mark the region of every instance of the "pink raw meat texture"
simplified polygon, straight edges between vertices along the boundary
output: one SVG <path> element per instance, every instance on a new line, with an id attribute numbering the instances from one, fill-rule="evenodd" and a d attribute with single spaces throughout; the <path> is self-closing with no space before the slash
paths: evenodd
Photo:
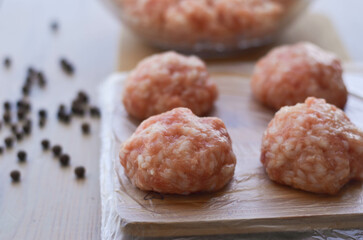
<path id="1" fill-rule="evenodd" d="M 200 116 L 205 114 L 210 111 L 218 95 L 216 84 L 210 80 L 205 64 L 198 58 L 194 56 L 188 57 L 172 52 L 167 52 L 149 57 L 140 62 L 127 78 L 123 94 L 123 102 L 125 107 L 129 114 L 139 119 L 144 119 L 153 115 L 162 113 L 177 107 L 186 107 L 192 110 L 196 114 Z"/>
<path id="2" fill-rule="evenodd" d="M 289 107 L 283 107 L 276 113 L 274 118 L 269 124 L 263 136 L 261 154 L 261 161 L 268 175 L 273 181 L 307 191 L 318 193 L 336 194 L 346 183 L 352 179 L 363 180 L 363 132 L 352 123 L 343 111 L 330 104 L 328 104 L 322 99 L 317 99 L 313 97 L 309 97 L 304 103 Z"/>
<path id="3" fill-rule="evenodd" d="M 304 102 L 307 97 L 313 96 L 319 98 L 324 98 L 327 102 L 335 105 L 340 108 L 344 107 L 346 103 L 348 94 L 342 78 L 342 69 L 340 61 L 336 56 L 331 53 L 325 51 L 310 43 L 305 42 L 292 45 L 278 47 L 270 51 L 266 56 L 259 60 L 255 68 L 252 79 L 251 84 L 252 91 L 255 97 L 264 104 L 275 109 Z"/>
<path id="4" fill-rule="evenodd" d="M 219 118 L 211 117 L 200 118 L 194 115 L 189 109 L 183 108 L 177 108 L 165 113 L 151 117 L 144 121 L 130 138 L 122 144 L 119 154 L 120 161 L 124 169 L 126 174 L 134 185 L 142 190 L 149 190 L 162 193 L 179 194 L 188 194 L 196 192 L 209 192 L 216 191 L 222 188 L 230 181 L 233 176 L 236 162 L 236 158 L 233 152 L 231 140 L 224 123 Z"/>

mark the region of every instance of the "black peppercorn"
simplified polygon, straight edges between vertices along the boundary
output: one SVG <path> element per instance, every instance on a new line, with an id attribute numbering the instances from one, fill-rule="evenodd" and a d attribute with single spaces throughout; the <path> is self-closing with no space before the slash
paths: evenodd
<path id="1" fill-rule="evenodd" d="M 24 96 L 28 96 L 30 92 L 30 86 L 24 85 L 22 88 L 22 92 Z"/>
<path id="2" fill-rule="evenodd" d="M 44 87 L 46 84 L 46 80 L 44 74 L 41 72 L 39 72 L 37 73 L 38 83 L 40 87 Z"/>
<path id="3" fill-rule="evenodd" d="M 5 57 L 4 62 L 4 66 L 8 68 L 9 67 L 11 66 L 11 59 L 9 57 Z"/>
<path id="4" fill-rule="evenodd" d="M 14 135 L 15 134 L 18 132 L 18 126 L 16 124 L 12 124 L 14 125 L 11 125 L 11 131 Z"/>
<path id="5" fill-rule="evenodd" d="M 20 121 L 24 119 L 25 117 L 25 112 L 21 110 L 18 110 L 17 115 L 18 120 L 20 120 Z"/>
<path id="6" fill-rule="evenodd" d="M 7 111 L 11 110 L 11 103 L 9 101 L 5 101 L 7 102 L 4 102 L 3 107 L 4 105 L 4 110 Z"/>
<path id="7" fill-rule="evenodd" d="M 32 83 L 33 79 L 32 81 L 32 76 L 30 76 L 28 75 L 25 80 L 25 82 L 23 86 L 26 86 L 31 87 L 31 86 L 33 82 Z"/>
<path id="8" fill-rule="evenodd" d="M 31 126 L 32 125 L 26 124 L 23 126 L 23 132 L 27 135 L 29 135 L 30 134 L 32 129 Z"/>
<path id="9" fill-rule="evenodd" d="M 87 104 L 89 100 L 89 98 L 87 94 L 83 91 L 79 91 L 77 96 L 77 100 L 76 101 L 78 100 L 79 103 Z"/>
<path id="10" fill-rule="evenodd" d="M 64 119 L 63 119 L 65 123 L 69 123 L 71 120 L 71 115 L 69 114 L 65 114 L 64 117 Z"/>
<path id="11" fill-rule="evenodd" d="M 61 146 L 57 145 L 55 145 L 55 147 L 54 145 L 52 149 L 54 156 L 60 156 L 62 152 L 62 150 Z"/>
<path id="12" fill-rule="evenodd" d="M 47 117 L 47 113 L 46 110 L 42 109 L 40 110 L 39 110 L 38 114 L 40 118 L 46 118 Z"/>
<path id="13" fill-rule="evenodd" d="M 32 127 L 32 120 L 31 119 L 27 119 L 25 123 L 25 125 L 30 126 L 28 127 Z"/>
<path id="14" fill-rule="evenodd" d="M 21 175 L 19 171 L 17 170 L 13 170 L 12 172 L 11 170 L 10 176 L 13 182 L 18 182 L 20 179 Z"/>
<path id="15" fill-rule="evenodd" d="M 28 69 L 27 76 L 33 77 L 34 75 L 35 77 L 36 71 L 33 67 L 29 67 Z"/>
<path id="16" fill-rule="evenodd" d="M 41 142 L 41 143 L 43 150 L 48 150 L 50 146 L 50 144 L 49 140 L 45 139 L 44 138 Z"/>
<path id="17" fill-rule="evenodd" d="M 43 118 L 39 120 L 38 124 L 40 128 L 43 128 L 46 124 L 46 119 L 43 119 Z"/>
<path id="18" fill-rule="evenodd" d="M 4 112 L 3 118 L 4 122 L 8 124 L 11 123 L 11 114 L 7 112 L 5 114 Z"/>
<path id="19" fill-rule="evenodd" d="M 90 115 L 93 117 L 100 117 L 101 115 L 99 108 L 94 106 L 95 107 L 91 107 L 90 110 Z"/>
<path id="20" fill-rule="evenodd" d="M 3 154 L 4 150 L 4 149 L 1 145 L 0 147 L 0 154 Z"/>
<path id="21" fill-rule="evenodd" d="M 74 171 L 76 176 L 78 177 L 76 178 L 84 178 L 86 170 L 85 169 L 83 166 L 78 166 L 80 167 L 76 167 Z"/>
<path id="22" fill-rule="evenodd" d="M 66 109 L 65 105 L 64 104 L 60 104 L 58 108 L 58 111 L 65 111 Z"/>
<path id="23" fill-rule="evenodd" d="M 66 112 L 58 111 L 57 116 L 58 120 L 61 121 L 63 120 L 65 113 Z"/>
<path id="24" fill-rule="evenodd" d="M 23 100 L 18 100 L 16 104 L 16 105 L 18 109 L 23 107 Z"/>
<path id="25" fill-rule="evenodd" d="M 73 74 L 74 72 L 74 68 L 72 64 L 65 59 L 63 57 L 60 61 L 60 64 L 64 72 L 66 72 L 68 74 Z"/>
<path id="26" fill-rule="evenodd" d="M 18 131 L 15 135 L 15 136 L 18 141 L 21 141 L 23 138 L 23 133 L 19 132 Z"/>
<path id="27" fill-rule="evenodd" d="M 24 112 L 24 113 L 28 113 L 31 109 L 31 104 L 24 99 L 17 101 L 17 105 L 18 111 L 20 110 Z"/>
<path id="28" fill-rule="evenodd" d="M 8 148 L 12 148 L 13 144 L 13 139 L 10 137 L 8 137 L 4 139 L 5 146 Z"/>
<path id="29" fill-rule="evenodd" d="M 90 125 L 87 123 L 83 123 L 81 126 L 82 133 L 85 134 L 89 134 L 90 132 Z"/>
<path id="30" fill-rule="evenodd" d="M 60 157 L 60 162 L 62 166 L 68 166 L 70 161 L 70 158 L 68 154 L 62 154 Z"/>
<path id="31" fill-rule="evenodd" d="M 27 157 L 27 155 L 25 151 L 19 151 L 17 154 L 19 162 L 25 162 Z"/>
<path id="32" fill-rule="evenodd" d="M 53 21 L 50 26 L 53 31 L 56 32 L 58 30 L 59 26 L 57 22 L 55 21 Z"/>

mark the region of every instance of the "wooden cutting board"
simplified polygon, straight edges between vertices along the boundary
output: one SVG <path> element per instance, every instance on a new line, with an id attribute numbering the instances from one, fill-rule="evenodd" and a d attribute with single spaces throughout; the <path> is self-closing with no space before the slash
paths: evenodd
<path id="1" fill-rule="evenodd" d="M 218 84 L 220 96 L 211 115 L 221 118 L 225 123 L 233 142 L 233 148 L 237 158 L 237 164 L 234 178 L 226 188 L 216 193 L 210 194 L 196 194 L 188 196 L 164 195 L 141 191 L 134 187 L 124 174 L 118 160 L 118 152 L 120 143 L 128 138 L 134 131 L 139 123 L 128 116 L 120 102 L 123 75 L 118 75 L 104 87 L 103 94 L 108 110 L 103 127 L 104 136 L 110 136 L 107 141 L 106 153 L 103 160 L 114 164 L 102 175 L 109 180 L 102 181 L 101 175 L 101 184 L 106 184 L 112 196 L 113 209 L 116 213 L 119 226 L 123 232 L 133 236 L 151 236 L 155 237 L 197 235 L 206 235 L 307 230 L 311 229 L 340 228 L 363 228 L 363 184 L 359 182 L 351 182 L 343 188 L 337 196 L 318 195 L 297 190 L 271 182 L 265 173 L 259 160 L 261 137 L 269 121 L 273 118 L 274 112 L 262 106 L 254 100 L 251 94 L 249 84 L 249 77 L 253 64 L 242 64 L 230 68 L 220 67 L 211 67 L 212 79 Z M 345 111 L 354 123 L 363 129 L 363 93 L 357 91 L 350 95 Z M 355 89 L 363 88 L 363 76 L 361 68 L 349 68 L 345 78 L 346 82 Z"/>

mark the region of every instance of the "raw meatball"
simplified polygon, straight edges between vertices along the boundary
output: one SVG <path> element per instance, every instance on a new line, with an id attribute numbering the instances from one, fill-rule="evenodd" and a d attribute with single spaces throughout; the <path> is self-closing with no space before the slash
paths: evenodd
<path id="1" fill-rule="evenodd" d="M 163 193 L 178 194 L 189 194 L 195 192 L 216 191 L 224 187 L 230 180 L 233 176 L 236 162 L 235 156 L 233 152 L 231 140 L 224 124 L 219 118 L 211 117 L 200 118 L 194 115 L 189 109 L 183 108 L 177 108 L 168 112 L 155 116 L 151 117 L 143 122 L 129 139 L 122 144 L 119 155 L 121 163 L 125 170 L 125 172 L 133 184 L 142 190 L 150 190 Z"/>
<path id="2" fill-rule="evenodd" d="M 166 52 L 166 53 L 154 55 L 145 59 L 138 64 L 135 70 L 132 71 L 126 81 L 123 97 L 123 102 L 125 107 L 129 114 L 137 118 L 142 119 L 170 110 L 177 107 L 186 107 L 190 109 L 197 115 L 203 115 L 210 111 L 218 95 L 216 84 L 210 80 L 205 64 L 198 58 L 194 56 L 188 57 L 172 52 Z"/>
<path id="3" fill-rule="evenodd" d="M 288 9 L 282 4 L 273 0 L 166 0 L 116 0 L 123 10 L 122 18 L 126 21 L 131 28 L 144 37 L 150 40 L 156 39 L 165 43 L 177 43 L 179 46 L 192 45 L 205 42 L 212 43 L 238 44 L 241 37 L 247 39 L 252 40 L 266 37 L 274 33 L 278 28 Z"/>
<path id="4" fill-rule="evenodd" d="M 233 42 L 238 36 L 243 35 L 244 38 L 251 39 L 264 36 L 270 34 L 276 30 L 283 15 L 284 11 L 282 6 L 270 0 L 201 0 L 197 1 L 193 0 L 185 0 L 169 7 L 166 12 L 165 17 L 165 26 L 166 32 L 170 33 L 176 39 L 183 39 L 187 36 L 187 41 L 192 40 L 192 42 L 204 39 L 211 39 L 212 41 Z"/>
<path id="5" fill-rule="evenodd" d="M 329 103 L 333 104 L 340 108 L 345 106 L 347 99 L 347 90 L 342 79 L 342 69 L 341 64 L 337 57 L 331 53 L 326 52 L 311 43 L 299 43 L 294 45 L 278 47 L 269 52 L 265 57 L 258 61 L 254 71 L 251 83 L 252 91 L 256 98 L 267 106 L 277 109 L 283 106 L 292 105 L 303 102 L 307 97 L 312 96 L 325 99 Z"/>
<path id="6" fill-rule="evenodd" d="M 291 107 L 283 107 L 277 112 L 274 118 L 269 124 L 267 129 L 264 134 L 262 142 L 261 162 L 264 166 L 269 177 L 274 181 L 307 191 L 318 193 L 336 194 L 342 187 L 342 186 L 352 179 L 363 180 L 363 132 L 356 127 L 348 118 L 343 111 L 330 104 L 328 104 L 322 99 L 317 99 L 311 96 L 302 104 L 298 104 Z"/>

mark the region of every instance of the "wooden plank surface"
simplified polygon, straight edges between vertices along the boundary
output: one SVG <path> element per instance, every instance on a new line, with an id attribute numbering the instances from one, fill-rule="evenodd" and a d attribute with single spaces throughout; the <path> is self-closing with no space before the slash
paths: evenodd
<path id="1" fill-rule="evenodd" d="M 3 111 L 2 102 L 6 100 L 17 100 L 20 96 L 20 87 L 24 81 L 27 68 L 31 66 L 44 71 L 49 85 L 43 90 L 34 88 L 30 96 L 33 108 L 33 134 L 15 146 L 12 151 L 6 151 L 0 158 L 0 240 L 49 239 L 100 239 L 101 215 L 99 181 L 99 121 L 92 121 L 88 118 L 84 118 L 91 123 L 92 133 L 89 137 L 83 137 L 80 130 L 81 119 L 75 119 L 70 126 L 63 126 L 56 121 L 56 107 L 61 103 L 69 104 L 77 91 L 83 89 L 90 94 L 92 103 L 97 103 L 97 86 L 115 67 L 119 34 L 118 25 L 99 1 L 50 0 L 4 0 L 0 6 L 0 107 L 1 119 Z M 48 138 L 53 143 L 59 143 L 71 157 L 71 167 L 61 168 L 58 161 L 52 157 L 51 153 L 43 153 L 39 144 L 42 138 Z M 59 57 L 65 57 L 73 63 L 76 69 L 75 74 L 71 77 L 66 75 L 59 66 Z M 37 127 L 37 111 L 41 108 L 48 109 L 48 122 L 45 128 L 41 130 Z M 87 170 L 86 180 L 76 181 L 73 170 L 76 165 L 84 165 Z M 17 162 L 16 152 L 21 149 L 27 150 L 29 160 L 22 165 Z M 9 174 L 12 169 L 21 170 L 22 180 L 17 184 L 12 183 Z M 3 67 L 2 62 L 5 55 L 11 56 L 12 65 L 8 70 Z M 59 30 L 55 33 L 51 31 L 50 24 L 54 19 L 59 23 Z M 0 145 L 3 145 L 3 140 L 9 133 L 4 126 L 0 132 Z"/>
<path id="2" fill-rule="evenodd" d="M 293 231 L 334 228 L 363 229 L 363 208 L 362 204 L 363 192 L 363 184 L 359 182 L 352 182 L 346 185 L 338 195 L 332 196 L 313 194 L 276 184 L 269 180 L 259 160 L 261 139 L 263 133 L 273 116 L 274 112 L 264 107 L 254 100 L 250 90 L 249 83 L 253 65 L 229 74 L 228 69 L 221 72 L 222 68 L 212 70 L 212 78 L 217 84 L 220 92 L 220 96 L 213 111 L 210 115 L 220 117 L 225 123 L 233 143 L 233 148 L 237 158 L 237 163 L 234 177 L 228 186 L 221 191 L 211 194 L 196 194 L 188 196 L 168 195 L 161 197 L 157 194 L 141 191 L 134 187 L 125 175 L 118 159 L 119 144 L 129 138 L 135 130 L 139 123 L 129 117 L 123 106 L 119 104 L 119 94 L 122 90 L 122 77 L 117 84 L 112 85 L 104 95 L 114 97 L 112 107 L 112 116 L 104 126 L 112 128 L 111 137 L 115 136 L 111 155 L 117 172 L 109 171 L 108 175 L 114 175 L 114 189 L 116 209 L 123 223 L 123 230 L 129 235 L 158 237 L 165 236 L 206 235 L 269 232 L 280 231 Z M 363 92 L 350 96 L 345 111 L 354 123 L 363 129 Z M 358 71 L 346 71 L 345 80 L 349 85 L 363 89 L 363 68 Z"/>
<path id="3" fill-rule="evenodd" d="M 36 90 L 32 95 L 34 110 L 44 106 L 49 110 L 49 123 L 43 131 L 35 130 L 31 137 L 16 147 L 26 149 L 29 154 L 29 162 L 19 166 L 15 158 L 16 151 L 9 152 L 0 157 L 0 239 L 100 239 L 101 214 L 98 166 L 99 153 L 98 122 L 92 122 L 93 134 L 88 138 L 83 138 L 79 132 L 80 121 L 75 121 L 71 127 L 64 127 L 57 124 L 54 116 L 55 106 L 61 102 L 69 103 L 75 92 L 80 89 L 84 89 L 90 93 L 93 103 L 97 97 L 97 85 L 116 68 L 131 69 L 140 58 L 133 58 L 135 51 L 125 51 L 125 47 L 120 46 L 120 31 L 122 39 L 128 34 L 120 30 L 117 20 L 110 15 L 99 0 L 65 0 L 61 1 L 51 0 L 0 0 L 0 61 L 8 54 L 14 62 L 10 70 L 5 70 L 0 65 L 0 102 L 6 99 L 15 100 L 20 96 L 19 88 L 23 81 L 27 67 L 31 65 L 45 71 L 50 86 L 44 91 Z M 324 34 L 304 32 L 300 37 L 309 39 L 315 35 L 314 39 L 324 38 L 327 42 L 330 38 L 338 41 L 343 51 L 338 53 L 345 59 L 347 55 L 354 60 L 363 61 L 363 54 L 360 45 L 363 40 L 363 35 L 352 26 L 360 27 L 362 22 L 358 21 L 363 2 L 354 0 L 320 0 L 315 3 L 312 12 L 326 19 L 330 27 L 324 29 Z M 62 170 L 49 154 L 42 154 L 38 141 L 45 136 L 63 145 L 72 158 L 72 168 Z M 76 65 L 76 74 L 73 78 L 66 77 L 59 68 L 58 62 L 60 55 L 68 58 Z M 87 168 L 87 180 L 78 182 L 73 177 L 73 166 L 81 164 Z M 22 172 L 23 178 L 21 184 L 13 185 L 10 180 L 9 171 L 16 168 Z M 52 20 L 58 20 L 60 27 L 56 35 L 50 31 L 49 25 Z M 318 28 L 313 17 L 308 27 Z M 1 131 L 0 143 L 6 135 L 6 131 Z M 128 45 L 130 49 L 134 45 Z"/>

